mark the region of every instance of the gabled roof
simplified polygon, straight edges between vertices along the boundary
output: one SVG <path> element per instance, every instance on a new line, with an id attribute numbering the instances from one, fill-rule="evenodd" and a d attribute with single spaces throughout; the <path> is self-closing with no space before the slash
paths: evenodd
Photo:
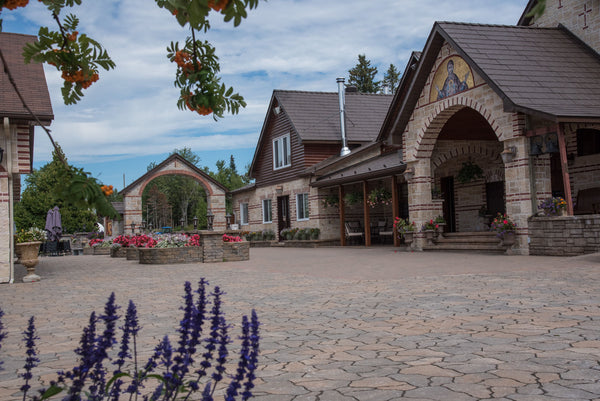
<path id="1" fill-rule="evenodd" d="M 406 97 L 397 101 L 402 104 L 390 130 L 403 132 L 442 46 L 446 40 L 491 87 L 502 98 L 506 112 L 519 111 L 555 121 L 588 118 L 600 118 L 600 56 L 593 50 L 562 26 L 555 28 L 545 28 L 436 22 L 425 46 L 421 61 Z"/>
<path id="2" fill-rule="evenodd" d="M 34 62 L 25 65 L 22 54 L 25 44 L 36 41 L 36 36 L 9 33 L 0 33 L 0 49 L 18 89 L 28 106 L 33 111 L 43 124 L 49 124 L 54 117 L 47 85 L 42 64 Z M 0 116 L 19 119 L 34 120 L 22 103 L 10 82 L 4 68 L 0 68 L 0 93 L 2 97 L 0 104 Z"/>
<path id="3" fill-rule="evenodd" d="M 224 191 L 228 193 L 228 190 L 224 185 L 217 181 L 201 169 L 196 166 L 188 161 L 180 155 L 178 153 L 174 153 L 162 162 L 146 173 L 133 182 L 123 189 L 120 193 L 124 195 L 130 191 L 136 186 L 145 180 L 150 176 L 164 167 L 170 163 L 175 160 L 180 163 L 184 164 L 193 171 L 211 183 L 220 188 Z"/>
<path id="4" fill-rule="evenodd" d="M 268 136 L 269 121 L 274 115 L 273 111 L 278 108 L 277 113 L 281 114 L 288 118 L 293 129 L 301 142 L 324 143 L 341 143 L 339 100 L 337 92 L 317 92 L 282 90 L 274 90 L 272 95 L 249 171 L 253 171 L 260 153 L 264 138 Z M 349 144 L 364 144 L 372 142 L 376 139 L 392 99 L 392 95 L 354 93 L 345 92 L 346 137 Z"/>
<path id="5" fill-rule="evenodd" d="M 301 141 L 334 142 L 341 142 L 339 99 L 337 92 L 308 92 L 275 90 L 274 96 L 282 110 L 286 113 L 290 120 Z M 388 109 L 392 99 L 392 95 L 374 94 L 367 94 L 356 92 L 345 92 L 346 135 L 349 143 L 371 142 L 375 140 Z"/>

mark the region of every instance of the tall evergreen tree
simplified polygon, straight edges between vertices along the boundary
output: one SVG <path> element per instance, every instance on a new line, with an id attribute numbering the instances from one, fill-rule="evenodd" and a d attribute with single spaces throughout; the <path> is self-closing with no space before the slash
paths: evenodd
<path id="1" fill-rule="evenodd" d="M 367 56 L 358 54 L 358 62 L 356 66 L 349 70 L 349 78 L 348 83 L 351 85 L 356 86 L 359 92 L 364 93 L 378 93 L 382 84 L 378 81 L 374 81 L 378 71 L 376 67 L 371 67 L 371 61 L 366 59 Z"/>
<path id="2" fill-rule="evenodd" d="M 387 87 L 390 93 L 393 94 L 395 93 L 398 87 L 400 80 L 400 73 L 392 63 L 384 75 L 382 83 L 383 88 Z"/>

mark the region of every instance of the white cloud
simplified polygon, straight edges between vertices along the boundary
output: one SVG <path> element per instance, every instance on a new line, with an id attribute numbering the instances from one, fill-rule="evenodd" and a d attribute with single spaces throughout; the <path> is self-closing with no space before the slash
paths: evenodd
<path id="1" fill-rule="evenodd" d="M 224 83 L 233 87 L 245 97 L 249 106 L 236 116 L 227 116 L 220 122 L 176 109 L 178 92 L 173 83 L 175 68 L 166 58 L 166 48 L 171 41 L 184 41 L 189 31 L 181 28 L 170 14 L 147 0 L 90 0 L 73 10 L 81 19 L 80 30 L 101 42 L 117 64 L 116 70 L 101 73 L 101 79 L 86 91 L 85 97 L 77 106 L 63 106 L 60 94 L 61 81 L 58 72 L 46 69 L 55 115 L 51 130 L 71 161 L 94 163 L 99 156 L 160 155 L 185 145 L 201 155 L 203 151 L 223 150 L 223 159 L 228 157 L 228 150 L 255 147 L 273 89 L 336 91 L 335 77 L 344 76 L 356 63 L 358 54 L 365 54 L 380 71 L 380 79 L 391 62 L 402 72 L 411 50 L 421 50 L 436 20 L 507 24 L 515 24 L 528 1 L 524 0 L 458 0 L 450 2 L 431 0 L 273 0 L 261 3 L 237 29 L 217 19 L 212 22 L 212 30 L 205 37 L 217 47 Z M 48 13 L 38 1 L 13 15 L 3 14 L 5 26 L 20 15 L 21 32 L 31 33 L 33 26 L 41 24 L 54 26 Z M 44 139 L 36 140 L 35 158 L 38 162 L 50 159 L 50 150 Z M 10 31 L 18 31 L 18 25 L 12 23 Z M 247 164 L 250 160 L 241 160 L 239 166 Z M 38 138 L 44 134 L 38 130 Z"/>

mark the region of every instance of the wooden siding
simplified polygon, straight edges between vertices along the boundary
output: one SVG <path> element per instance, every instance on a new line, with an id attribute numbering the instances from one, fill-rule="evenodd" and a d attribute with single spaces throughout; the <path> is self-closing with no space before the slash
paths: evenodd
<path id="1" fill-rule="evenodd" d="M 305 168 L 309 167 L 330 157 L 335 155 L 339 155 L 341 148 L 341 144 L 305 144 L 304 147 L 304 166 Z"/>
<path id="2" fill-rule="evenodd" d="M 283 112 L 278 115 L 274 115 L 270 116 L 268 123 L 258 154 L 258 158 L 253 176 L 256 180 L 256 187 L 266 186 L 295 179 L 298 175 L 304 171 L 305 167 L 303 146 L 300 144 L 298 136 L 293 129 L 292 125 L 288 117 Z M 290 134 L 291 154 L 291 166 L 275 170 L 273 168 L 273 140 L 286 134 Z"/>

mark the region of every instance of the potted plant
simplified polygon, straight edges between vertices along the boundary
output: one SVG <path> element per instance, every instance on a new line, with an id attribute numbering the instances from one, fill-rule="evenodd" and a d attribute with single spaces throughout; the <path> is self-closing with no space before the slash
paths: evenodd
<path id="1" fill-rule="evenodd" d="M 339 205 L 339 199 L 338 195 L 327 195 L 323 200 L 323 206 L 327 208 L 330 207 L 338 207 Z"/>
<path id="2" fill-rule="evenodd" d="M 561 216 L 566 214 L 566 210 L 567 204 L 563 197 L 553 197 L 542 201 L 538 207 L 538 209 L 542 210 L 546 216 Z"/>
<path id="3" fill-rule="evenodd" d="M 501 245 L 510 246 L 514 245 L 515 241 L 516 224 L 505 214 L 503 215 L 499 213 L 496 217 L 492 222 L 490 228 L 491 231 L 497 231 L 497 237 L 501 239 Z"/>
<path id="4" fill-rule="evenodd" d="M 432 219 L 427 222 L 426 222 L 422 225 L 421 230 L 425 235 L 426 240 L 428 245 L 434 245 L 433 241 L 435 233 L 439 226 L 433 219 Z"/>
<path id="5" fill-rule="evenodd" d="M 414 233 L 416 229 L 416 226 L 414 222 L 411 222 L 407 219 L 403 219 L 399 217 L 395 217 L 393 225 L 400 237 L 404 239 L 405 244 L 410 247 L 413 241 L 414 237 Z"/>
<path id="6" fill-rule="evenodd" d="M 444 220 L 443 216 L 439 215 L 434 220 L 435 225 L 436 223 L 436 231 L 437 235 L 439 235 L 443 236 L 444 229 L 446 225 L 445 218 Z"/>
<path id="7" fill-rule="evenodd" d="M 464 184 L 483 177 L 483 170 L 476 164 L 471 161 L 463 163 L 462 167 L 459 171 L 456 178 L 459 182 Z"/>
<path id="8" fill-rule="evenodd" d="M 23 278 L 23 282 L 33 282 L 38 281 L 42 278 L 35 274 L 35 267 L 39 261 L 38 257 L 41 244 L 46 240 L 46 233 L 44 230 L 34 227 L 33 227 L 28 230 L 21 229 L 15 236 L 15 253 L 17 254 L 19 263 L 26 267 L 27 271 L 27 275 Z"/>
<path id="9" fill-rule="evenodd" d="M 349 206 L 356 204 L 362 201 L 363 197 L 363 193 L 358 191 L 356 192 L 349 193 L 344 196 L 344 202 Z"/>
<path id="10" fill-rule="evenodd" d="M 318 240 L 319 238 L 320 233 L 320 229 L 318 228 L 311 228 L 310 231 L 310 239 L 314 240 Z"/>
<path id="11" fill-rule="evenodd" d="M 372 208 L 380 204 L 387 205 L 391 204 L 391 200 L 392 196 L 390 191 L 383 187 L 379 187 L 372 190 L 368 195 L 367 202 Z"/>

